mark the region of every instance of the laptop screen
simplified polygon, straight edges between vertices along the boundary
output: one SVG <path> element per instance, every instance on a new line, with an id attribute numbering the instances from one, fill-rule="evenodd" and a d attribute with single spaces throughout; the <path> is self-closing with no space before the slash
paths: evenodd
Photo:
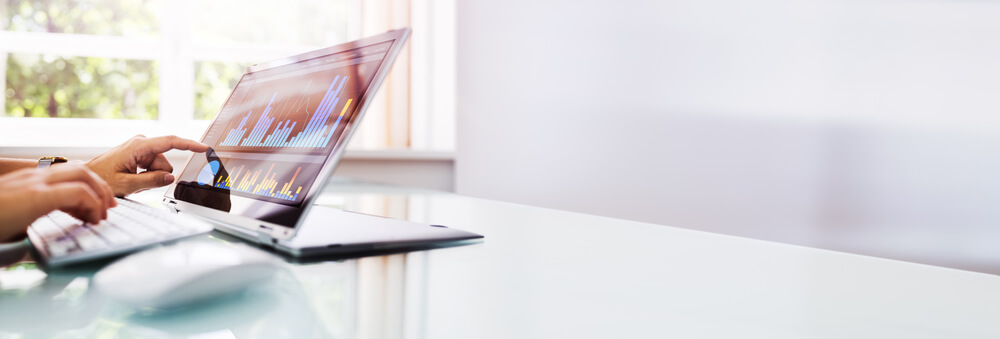
<path id="1" fill-rule="evenodd" d="M 345 136 L 354 125 L 372 80 L 385 61 L 395 41 L 387 40 L 318 56 L 310 55 L 302 60 L 257 70 L 253 67 L 241 78 L 201 141 L 213 147 L 212 151 L 194 156 L 185 167 L 171 193 L 178 200 L 238 215 L 286 226 L 296 225 L 311 190 L 322 190 L 314 186 L 324 167 L 338 158 L 333 156 L 347 143 Z"/>

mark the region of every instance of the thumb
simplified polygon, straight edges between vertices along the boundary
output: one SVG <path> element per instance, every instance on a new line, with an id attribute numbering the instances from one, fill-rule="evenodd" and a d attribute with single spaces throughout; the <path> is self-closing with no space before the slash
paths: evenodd
<path id="1" fill-rule="evenodd" d="M 170 172 L 162 171 L 148 171 L 128 176 L 128 185 L 130 189 L 130 193 L 145 189 L 159 187 L 167 185 L 174 181 L 174 177 Z"/>

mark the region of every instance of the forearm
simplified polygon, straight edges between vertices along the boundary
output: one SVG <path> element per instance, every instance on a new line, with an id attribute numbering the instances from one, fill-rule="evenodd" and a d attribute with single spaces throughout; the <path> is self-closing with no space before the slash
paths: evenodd
<path id="1" fill-rule="evenodd" d="M 37 167 L 38 163 L 38 159 L 20 159 L 0 158 L 0 175 L 6 174 L 20 169 L 27 168 L 32 168 Z"/>

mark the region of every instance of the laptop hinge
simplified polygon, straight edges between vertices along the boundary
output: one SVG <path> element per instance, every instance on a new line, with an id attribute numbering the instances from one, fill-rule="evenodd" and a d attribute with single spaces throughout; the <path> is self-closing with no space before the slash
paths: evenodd
<path id="1" fill-rule="evenodd" d="M 179 211 L 177 207 L 177 203 L 175 201 L 171 200 L 169 200 L 166 205 L 172 213 L 179 213 Z"/>
<path id="2" fill-rule="evenodd" d="M 259 225 L 256 233 L 259 243 L 271 246 L 272 245 L 277 243 L 277 240 L 270 235 L 274 228 L 264 225 Z"/>

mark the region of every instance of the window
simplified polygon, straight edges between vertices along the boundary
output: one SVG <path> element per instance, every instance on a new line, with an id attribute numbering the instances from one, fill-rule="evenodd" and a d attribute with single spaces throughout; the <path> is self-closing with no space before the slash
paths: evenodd
<path id="1" fill-rule="evenodd" d="M 365 120 L 349 148 L 370 150 L 399 149 L 451 151 L 454 147 L 454 1 L 406 0 L 298 0 L 286 1 L 250 0 L 177 1 L 155 0 L 46 0 L 26 1 L 0 0 L 0 73 L 5 76 L 0 85 L 0 146 L 111 146 L 139 132 L 150 135 L 175 134 L 198 139 L 248 65 L 307 51 L 406 26 L 413 28 L 414 34 L 365 116 Z"/>

